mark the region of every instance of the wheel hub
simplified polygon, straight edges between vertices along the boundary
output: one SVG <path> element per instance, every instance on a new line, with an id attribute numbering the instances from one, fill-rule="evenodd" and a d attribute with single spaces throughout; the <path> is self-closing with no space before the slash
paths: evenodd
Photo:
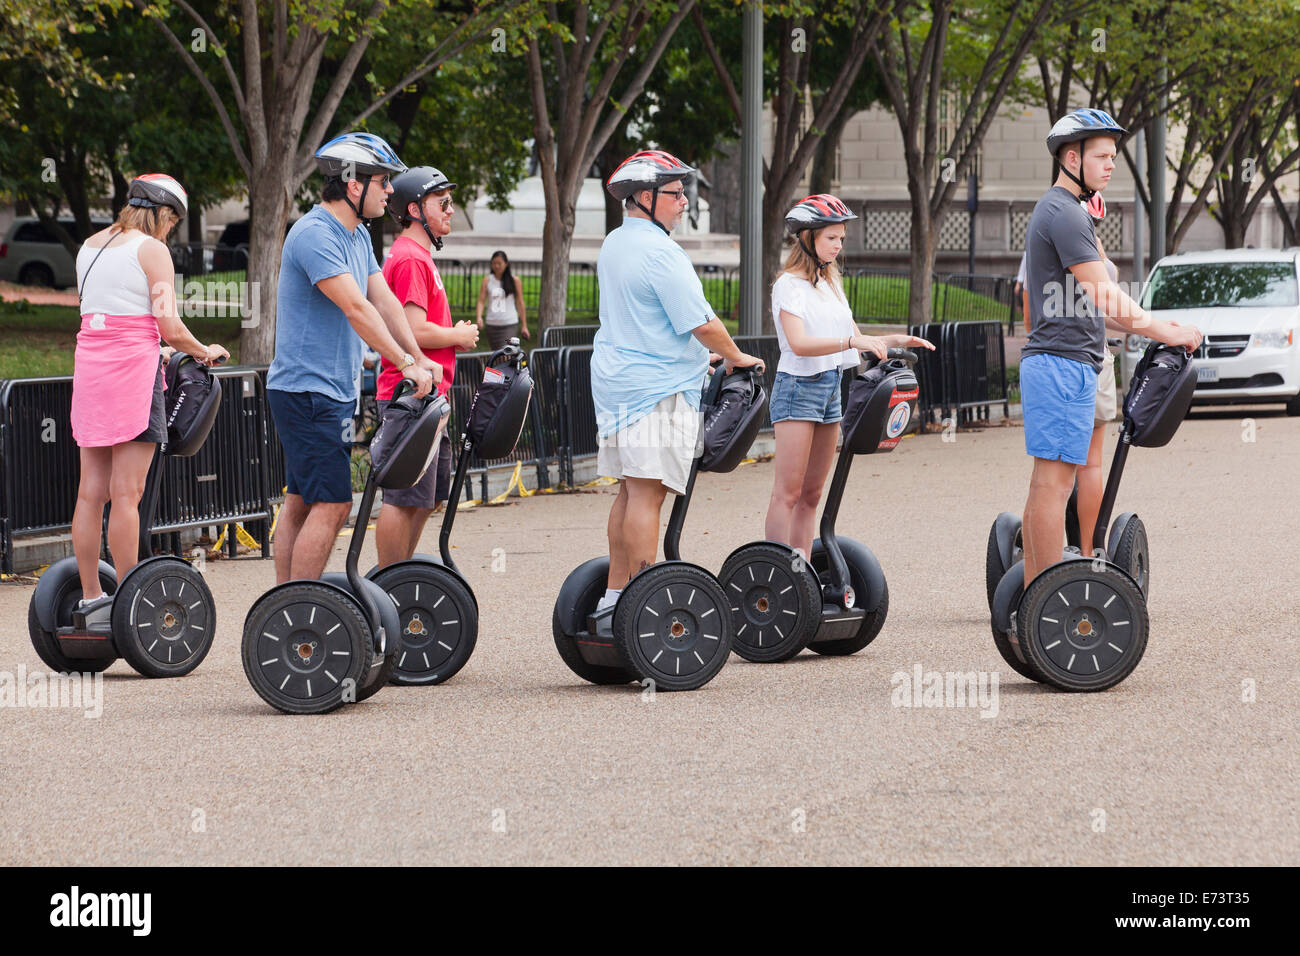
<path id="1" fill-rule="evenodd" d="M 1067 619 L 1066 630 L 1070 643 L 1080 650 L 1090 650 L 1098 645 L 1103 640 L 1106 628 L 1105 619 L 1098 609 L 1085 606 L 1076 609 Z"/>

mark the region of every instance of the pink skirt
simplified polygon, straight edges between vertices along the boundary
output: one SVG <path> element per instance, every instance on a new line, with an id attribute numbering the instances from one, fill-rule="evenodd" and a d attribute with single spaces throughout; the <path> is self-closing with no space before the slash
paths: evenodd
<path id="1" fill-rule="evenodd" d="M 95 313 L 83 315 L 75 352 L 71 420 L 74 439 L 79 447 L 106 447 L 133 440 L 148 427 L 155 383 L 160 367 L 160 335 L 154 315 L 110 315 Z"/>

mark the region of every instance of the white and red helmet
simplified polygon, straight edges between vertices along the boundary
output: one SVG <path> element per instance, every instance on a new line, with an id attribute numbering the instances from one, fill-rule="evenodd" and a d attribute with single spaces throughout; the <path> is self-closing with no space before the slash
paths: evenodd
<path id="1" fill-rule="evenodd" d="M 653 149 L 639 151 L 626 158 L 612 173 L 606 183 L 606 190 L 617 199 L 624 200 L 639 190 L 648 189 L 654 190 L 677 180 L 685 181 L 696 175 L 696 170 L 666 151 Z"/>
<path id="2" fill-rule="evenodd" d="M 1100 192 L 1095 192 L 1086 200 L 1081 200 L 1080 204 L 1095 222 L 1101 222 L 1104 218 L 1106 214 L 1106 204 Z"/>
<path id="3" fill-rule="evenodd" d="M 150 208 L 165 206 L 174 210 L 179 218 L 184 218 L 187 213 L 188 202 L 187 193 L 178 181 L 172 177 L 161 173 L 142 174 L 131 181 L 127 193 L 129 205 Z"/>
<path id="4" fill-rule="evenodd" d="M 791 234 L 795 234 L 804 229 L 819 229 L 829 225 L 845 222 L 859 218 L 843 201 L 830 194 L 813 194 L 799 201 L 787 214 L 785 218 L 786 226 Z"/>

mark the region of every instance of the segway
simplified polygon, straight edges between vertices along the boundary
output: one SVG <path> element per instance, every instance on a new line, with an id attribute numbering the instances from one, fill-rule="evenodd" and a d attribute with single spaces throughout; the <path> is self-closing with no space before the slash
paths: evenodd
<path id="1" fill-rule="evenodd" d="M 665 560 L 640 571 L 628 583 L 613 606 L 597 612 L 596 607 L 607 586 L 609 559 L 603 556 L 589 560 L 573 571 L 562 585 L 553 613 L 553 635 L 557 650 L 568 667 L 581 678 L 595 684 L 643 683 L 650 681 L 660 690 L 694 690 L 706 684 L 721 670 L 729 654 L 733 635 L 729 603 L 716 578 L 702 567 L 680 560 L 679 541 L 699 470 L 726 474 L 737 467 L 751 446 L 766 413 L 767 395 L 752 368 L 715 371 L 703 390 L 701 440 L 682 495 L 676 497 L 664 537 Z"/>
<path id="2" fill-rule="evenodd" d="M 904 349 L 889 349 L 886 362 L 868 354 L 865 368 L 853 379 L 841 427 L 843 441 L 820 521 L 820 537 L 813 542 L 809 562 L 788 545 L 772 541 L 755 542 L 737 549 L 727 559 L 718 578 L 730 600 L 734 631 L 732 650 L 747 661 L 765 663 L 789 660 L 806 647 L 828 656 L 850 655 L 864 648 L 879 634 L 888 612 L 888 585 L 878 560 L 865 545 L 835 533 L 835 522 L 855 456 L 893 451 L 916 418 L 919 385 L 913 369 L 917 356 Z"/>
<path id="3" fill-rule="evenodd" d="M 414 383 L 404 379 L 398 386 L 370 445 L 372 462 L 358 510 L 343 574 L 327 573 L 318 580 L 292 580 L 270 590 L 254 603 L 245 620 L 242 639 L 242 661 L 249 683 L 266 702 L 285 713 L 320 714 L 372 697 L 388 682 L 398 662 L 400 626 L 397 607 L 380 586 L 360 576 L 358 563 L 377 488 L 405 488 L 417 482 L 429 466 L 450 408 L 443 397 L 414 398 Z"/>
<path id="4" fill-rule="evenodd" d="M 148 471 L 140 509 L 139 560 L 118 584 L 113 566 L 105 560 L 98 561 L 100 584 L 113 601 L 86 614 L 78 608 L 82 590 L 75 556 L 54 562 L 41 577 L 29 605 L 28 623 L 31 642 L 41 660 L 54 671 L 100 672 L 120 657 L 144 677 L 180 677 L 196 669 L 210 649 L 215 631 L 215 610 L 212 595 L 200 572 L 184 559 L 170 555 L 152 556 L 151 538 L 158 502 L 165 457 L 192 457 L 209 435 L 221 402 L 221 384 L 210 371 L 187 354 L 177 352 L 169 359 L 165 375 L 169 394 L 168 439 L 158 445 Z"/>
<path id="5" fill-rule="evenodd" d="M 1092 543 L 1093 556 L 1073 555 L 1043 571 L 1026 588 L 1022 560 L 1017 558 L 1000 577 L 990 598 L 993 639 L 1003 659 L 1022 676 L 1070 691 L 1100 691 L 1115 686 L 1133 672 L 1144 653 L 1150 630 L 1144 586 L 1149 572 L 1144 528 L 1135 514 L 1125 514 L 1110 528 L 1110 519 L 1130 446 L 1159 447 L 1169 443 L 1188 411 L 1197 381 L 1193 361 L 1184 349 L 1151 343 L 1138 364 L 1124 402 L 1124 421 L 1105 487 Z M 985 573 L 991 577 L 999 563 L 1015 556 L 1002 550 L 1010 539 L 1014 516 L 1002 514 L 991 533 Z"/>
<path id="6" fill-rule="evenodd" d="M 450 537 L 472 452 L 485 461 L 509 456 L 517 443 L 527 416 L 533 385 L 525 355 L 515 338 L 507 346 L 490 355 L 466 419 L 456 471 L 442 523 L 440 537 L 440 559 L 419 553 L 411 559 L 371 570 L 366 576 L 388 594 L 399 611 L 398 656 L 389 681 L 395 684 L 433 686 L 451 678 L 465 665 L 475 648 L 478 629 L 478 607 L 475 595 L 450 554 Z"/>

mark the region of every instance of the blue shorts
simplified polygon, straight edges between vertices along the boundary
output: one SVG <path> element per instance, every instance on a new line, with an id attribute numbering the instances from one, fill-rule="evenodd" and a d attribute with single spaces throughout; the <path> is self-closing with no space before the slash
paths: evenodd
<path id="1" fill-rule="evenodd" d="M 313 392 L 290 392 L 267 388 L 267 396 L 275 426 L 284 452 L 288 493 L 301 496 L 306 505 L 321 502 L 339 503 L 352 501 L 350 454 L 355 403 L 336 401 L 322 394 Z"/>
<path id="2" fill-rule="evenodd" d="M 834 423 L 841 420 L 841 369 L 834 368 L 810 376 L 798 376 L 785 372 L 777 371 L 769 403 L 772 424 L 788 420 L 805 421 L 822 424 Z"/>
<path id="3" fill-rule="evenodd" d="M 1087 461 L 1094 423 L 1099 377 L 1091 365 L 1047 353 L 1033 353 L 1023 358 L 1020 367 L 1020 386 L 1026 451 L 1032 457 L 1083 465 Z"/>

